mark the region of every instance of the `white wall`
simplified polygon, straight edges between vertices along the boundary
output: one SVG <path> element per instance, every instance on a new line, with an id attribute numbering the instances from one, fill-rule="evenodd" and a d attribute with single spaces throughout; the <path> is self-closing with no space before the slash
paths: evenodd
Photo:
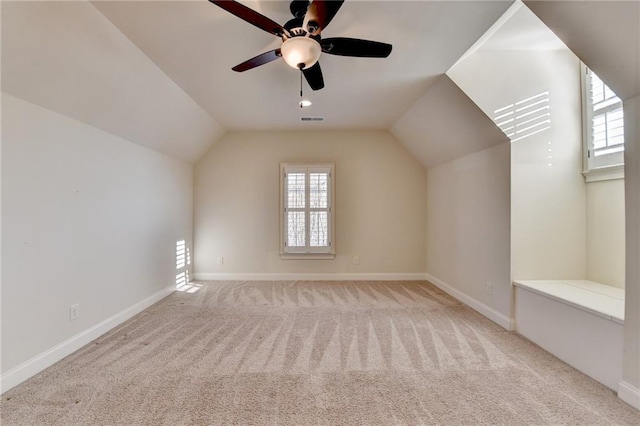
<path id="1" fill-rule="evenodd" d="M 586 276 L 588 280 L 621 288 L 625 288 L 625 212 L 624 191 L 625 183 L 624 179 L 607 180 L 586 183 L 587 219 L 587 229 Z"/>
<path id="2" fill-rule="evenodd" d="M 14 373 L 35 357 L 153 295 L 165 294 L 175 287 L 176 266 L 175 243 L 180 239 L 192 240 L 192 166 L 122 139 L 59 114 L 3 93 L 2 102 L 2 368 L 4 389 L 8 372 Z M 58 347 L 54 353 L 16 374 L 23 378 L 54 361 L 65 350 Z M 74 321 L 69 320 L 69 307 L 79 303 L 80 317 Z"/>
<path id="3" fill-rule="evenodd" d="M 570 51 L 479 50 L 448 73 L 490 118 L 497 109 L 548 91 L 551 117 L 551 129 L 514 142 L 511 149 L 512 164 L 511 168 L 512 272 L 513 279 L 584 279 L 586 275 L 586 197 L 584 181 L 582 176 L 581 125 L 579 61 Z"/>
<path id="4" fill-rule="evenodd" d="M 545 2 L 525 0 L 527 5 L 556 32 L 571 49 L 592 69 L 624 100 L 625 114 L 625 232 L 626 236 L 625 289 L 625 321 L 623 378 L 617 395 L 640 410 L 640 133 L 638 125 L 640 121 L 640 38 L 638 34 L 640 26 L 640 3 L 620 1 L 614 2 L 577 2 L 567 1 Z M 616 31 L 611 31 L 610 22 L 616 22 Z"/>
<path id="5" fill-rule="evenodd" d="M 194 249 L 196 275 L 223 273 L 424 273 L 425 263 L 426 191 L 425 170 L 388 132 L 376 131 L 327 132 L 312 131 L 308 132 L 231 132 L 224 135 L 195 166 Z M 333 161 L 336 165 L 336 258 L 332 260 L 280 260 L 279 252 L 279 163 L 296 161 Z M 353 256 L 360 256 L 360 265 L 353 265 Z M 217 257 L 224 257 L 223 265 L 217 265 Z"/>
<path id="6" fill-rule="evenodd" d="M 640 410 L 640 95 L 624 101 L 625 127 L 625 200 L 626 222 L 626 260 L 625 313 L 623 381 L 634 387 L 636 391 L 627 393 L 625 397 L 618 395 Z"/>
<path id="7" fill-rule="evenodd" d="M 511 296 L 510 263 L 510 144 L 506 142 L 499 145 L 428 170 L 427 184 L 427 272 L 435 283 L 453 288 L 464 301 L 504 327 L 509 327 Z M 492 284 L 492 295 L 486 292 L 486 283 Z"/>

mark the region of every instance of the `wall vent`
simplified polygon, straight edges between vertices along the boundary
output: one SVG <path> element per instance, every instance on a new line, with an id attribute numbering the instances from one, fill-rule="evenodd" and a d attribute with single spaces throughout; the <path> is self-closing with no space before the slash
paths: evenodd
<path id="1" fill-rule="evenodd" d="M 315 116 L 304 116 L 300 117 L 300 119 L 301 122 L 323 122 L 325 119 L 325 117 Z"/>

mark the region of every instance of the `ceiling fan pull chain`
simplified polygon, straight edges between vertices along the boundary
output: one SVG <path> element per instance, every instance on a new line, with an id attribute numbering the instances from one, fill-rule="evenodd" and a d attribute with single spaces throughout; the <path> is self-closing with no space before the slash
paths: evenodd
<path id="1" fill-rule="evenodd" d="M 302 102 L 303 98 L 303 76 L 302 69 L 300 69 L 300 99 Z"/>
<path id="2" fill-rule="evenodd" d="M 300 99 L 299 106 L 301 109 L 304 108 L 311 106 L 311 101 L 307 100 L 304 99 L 303 94 L 303 78 L 302 80 L 303 75 L 302 68 L 300 68 Z"/>

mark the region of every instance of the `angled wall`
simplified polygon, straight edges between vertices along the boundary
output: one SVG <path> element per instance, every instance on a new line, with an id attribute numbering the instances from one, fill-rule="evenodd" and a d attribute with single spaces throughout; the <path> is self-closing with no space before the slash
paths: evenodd
<path id="1" fill-rule="evenodd" d="M 179 87 L 88 1 L 57 2 L 2 2 L 2 91 L 72 118 L 128 140 L 182 160 L 193 162 L 203 154 L 223 132 L 219 124 Z"/>
<path id="2" fill-rule="evenodd" d="M 1 390 L 6 390 L 57 361 L 174 290 L 176 286 L 176 241 L 184 240 L 190 248 L 192 228 L 192 166 L 38 106 L 3 93 L 2 98 L 2 360 Z M 79 317 L 71 321 L 69 308 L 78 304 Z"/>

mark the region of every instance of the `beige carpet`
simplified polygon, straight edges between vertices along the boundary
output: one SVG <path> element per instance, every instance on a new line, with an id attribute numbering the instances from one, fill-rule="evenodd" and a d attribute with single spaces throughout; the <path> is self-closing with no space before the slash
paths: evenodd
<path id="1" fill-rule="evenodd" d="M 426 282 L 215 282 L 174 294 L 21 385 L 2 395 L 2 425 L 72 425 L 291 424 L 295 425 L 490 424 L 518 425 L 527 424 L 640 424 L 640 413 L 617 399 L 616 394 L 517 335 L 505 331 Z"/>

